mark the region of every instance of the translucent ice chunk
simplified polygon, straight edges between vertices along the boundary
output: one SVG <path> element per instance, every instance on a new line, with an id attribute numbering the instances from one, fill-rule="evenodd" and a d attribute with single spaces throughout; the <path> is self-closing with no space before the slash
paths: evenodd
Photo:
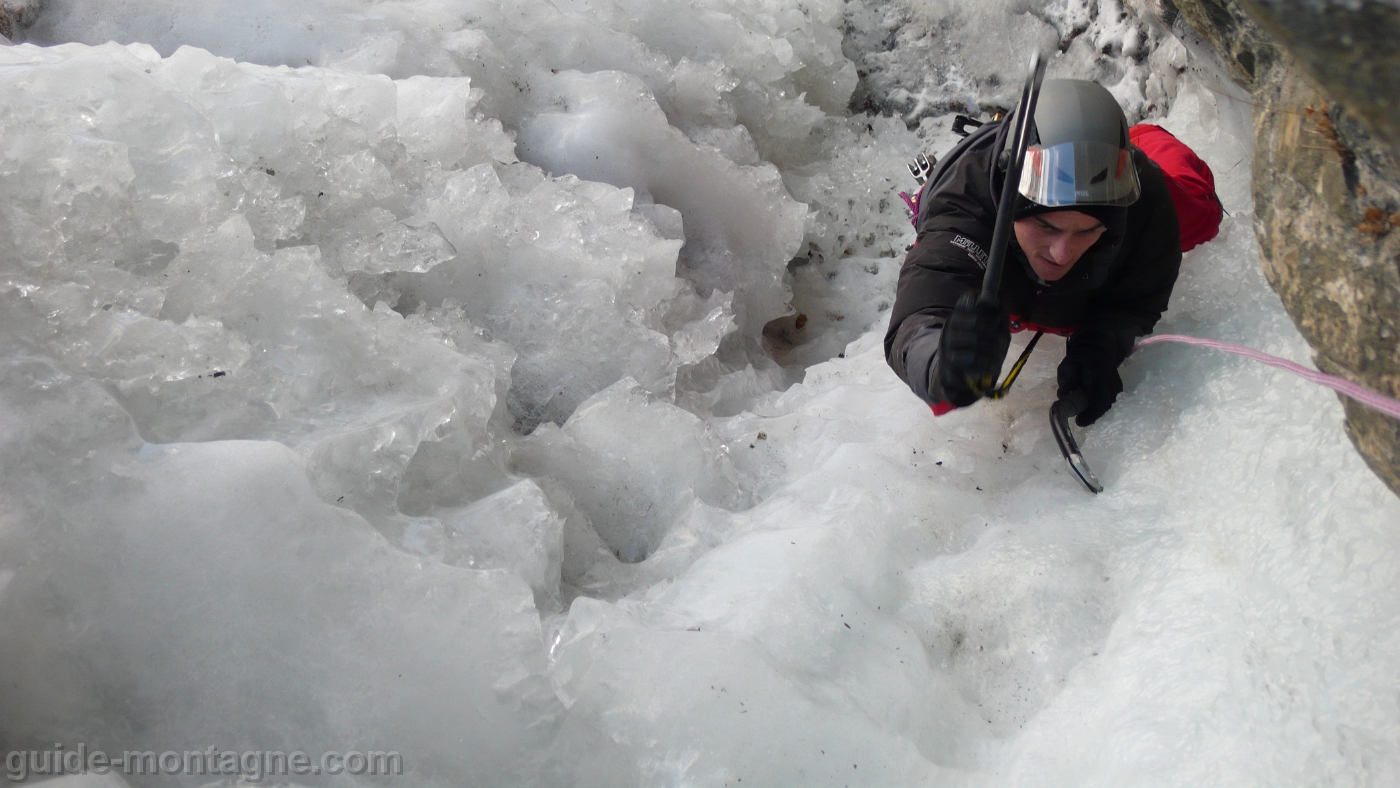
<path id="1" fill-rule="evenodd" d="M 631 379 L 624 379 L 593 397 L 574 413 L 562 430 L 548 425 L 539 430 L 515 452 L 515 468 L 530 475 L 552 477 L 562 482 L 608 546 L 625 561 L 639 561 L 657 547 L 692 498 L 734 510 L 751 504 L 748 489 L 711 433 L 698 418 L 670 404 L 656 400 Z"/>
<path id="2" fill-rule="evenodd" d="M 440 513 L 451 533 L 445 558 L 449 563 L 481 569 L 497 568 L 509 570 L 528 583 L 539 600 L 558 597 L 563 547 L 563 519 L 553 508 L 535 481 L 525 480 L 452 514 Z"/>
<path id="3" fill-rule="evenodd" d="M 397 271 L 423 272 L 456 256 L 456 251 L 431 222 L 418 229 L 397 220 L 392 213 L 382 208 L 372 208 L 333 233 L 326 241 L 333 247 L 329 250 L 345 272 L 385 273 Z"/>
<path id="4" fill-rule="evenodd" d="M 787 293 L 783 283 L 783 270 L 798 248 L 806 210 L 790 198 L 770 167 L 739 167 L 712 148 L 700 148 L 672 127 L 649 92 L 637 78 L 614 73 L 560 75 L 558 88 L 569 108 L 567 112 L 542 112 L 520 131 L 521 157 L 554 172 L 569 172 L 590 180 L 603 181 L 649 194 L 655 201 L 679 209 L 686 218 L 687 245 L 682 254 L 681 275 L 696 283 L 704 294 L 716 289 L 737 292 L 735 310 L 742 331 L 757 338 L 766 322 L 786 312 Z"/>
<path id="5" fill-rule="evenodd" d="M 397 122 L 399 139 L 407 149 L 408 155 L 440 163 L 445 167 L 451 167 L 465 156 L 468 133 L 468 111 L 478 100 L 481 91 L 471 91 L 469 79 L 437 79 L 421 76 L 395 82 L 397 91 Z"/>
<path id="6" fill-rule="evenodd" d="M 426 773 L 473 775 L 490 784 L 508 779 L 494 748 L 504 755 L 539 742 L 527 729 L 558 714 L 558 703 L 544 681 L 539 624 L 529 588 L 515 575 L 428 564 L 393 549 L 362 518 L 322 502 L 306 479 L 304 459 L 278 444 L 232 441 L 123 450 L 89 432 L 81 443 L 67 443 L 59 433 L 46 445 L 5 443 L 5 455 L 42 466 L 26 472 L 23 464 L 7 470 L 7 478 L 66 478 L 75 484 L 94 469 L 110 483 L 56 504 L 73 528 L 64 540 L 48 539 L 38 519 L 4 534 L 35 546 L 7 588 L 0 610 L 4 681 L 21 689 L 0 700 L 0 729 L 16 749 L 50 747 L 54 738 L 32 732 L 56 719 L 74 739 L 109 750 L 203 750 L 215 741 L 220 749 L 397 750 Z M 121 676 L 123 705 L 162 710 L 139 733 L 90 723 L 92 709 L 105 707 L 113 676 Z M 28 394 L 9 376 L 1 382 L 6 419 L 64 407 L 63 392 L 79 390 L 61 384 Z M 391 680 L 402 703 L 384 704 L 368 687 Z M 100 470 L 81 460 L 85 445 L 109 452 Z M 459 749 L 464 736 L 475 743 L 471 755 Z M 63 694 L 50 692 L 51 681 L 63 681 Z M 381 737 L 383 731 L 399 731 L 402 741 Z M 232 734 L 227 720 L 244 719 Z M 476 710 L 462 716 L 461 703 Z"/>

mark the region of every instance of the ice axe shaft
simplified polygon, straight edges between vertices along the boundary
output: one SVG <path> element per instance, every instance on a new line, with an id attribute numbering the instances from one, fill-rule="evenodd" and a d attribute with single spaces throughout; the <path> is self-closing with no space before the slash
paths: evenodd
<path id="1" fill-rule="evenodd" d="M 1016 122 L 1011 140 L 1012 145 L 1007 151 L 1006 174 L 999 199 L 993 235 L 979 301 L 996 306 L 999 302 L 998 296 L 1007 249 L 1014 220 L 1015 203 L 1029 139 L 1030 127 L 1047 65 L 1038 51 L 1032 58 L 1022 95 L 1015 114 Z"/>
<path id="2" fill-rule="evenodd" d="M 999 310 L 999 293 L 1006 254 L 1014 221 L 1015 204 L 1030 131 L 1030 119 L 1033 117 L 1045 71 L 1045 61 L 1038 51 L 1031 58 L 1030 69 L 1015 114 L 1015 125 L 1013 134 L 1009 139 L 1010 146 L 1004 150 L 1006 172 L 999 199 L 990 250 L 978 302 L 979 306 Z M 977 396 L 990 396 L 996 388 L 996 378 L 968 375 L 966 381 L 970 390 Z"/>

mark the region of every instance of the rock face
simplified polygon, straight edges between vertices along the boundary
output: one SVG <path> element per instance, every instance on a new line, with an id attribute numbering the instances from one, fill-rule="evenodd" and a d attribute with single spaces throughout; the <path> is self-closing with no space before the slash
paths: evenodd
<path id="1" fill-rule="evenodd" d="M 1308 73 L 1332 95 L 1363 120 L 1376 135 L 1394 150 L 1400 145 L 1400 40 L 1400 5 L 1392 0 L 1248 0 L 1244 3 L 1254 18 L 1277 40 L 1281 42 Z"/>
<path id="2" fill-rule="evenodd" d="M 1256 131 L 1253 184 L 1257 235 L 1266 275 L 1313 350 L 1318 367 L 1392 397 L 1400 397 L 1400 170 L 1397 166 L 1400 132 L 1400 8 L 1379 1 L 1331 2 L 1327 0 L 1175 0 L 1176 11 L 1226 59 L 1237 80 L 1254 93 Z M 1400 423 L 1344 398 L 1348 433 L 1369 466 L 1400 495 Z"/>
<path id="3" fill-rule="evenodd" d="M 13 41 L 23 30 L 31 25 L 42 4 L 43 0 L 0 0 L 0 34 L 6 39 Z"/>

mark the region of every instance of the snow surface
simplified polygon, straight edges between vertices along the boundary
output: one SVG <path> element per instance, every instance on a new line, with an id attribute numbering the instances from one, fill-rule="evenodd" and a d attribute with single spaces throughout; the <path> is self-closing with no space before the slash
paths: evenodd
<path id="1" fill-rule="evenodd" d="M 1127 394 L 1080 442 L 1108 491 L 1092 498 L 1068 476 L 1045 421 L 1062 341 L 1044 341 L 1010 398 L 934 419 L 883 364 L 880 343 L 899 260 L 913 236 L 896 195 L 914 152 L 946 150 L 948 110 L 1005 106 L 1031 46 L 1058 46 L 1051 74 L 1102 78 L 1136 117 L 1156 117 L 1208 159 L 1229 213 L 1220 238 L 1189 254 L 1162 329 L 1239 342 L 1302 361 L 1309 352 L 1260 274 L 1251 226 L 1249 105 L 1211 60 L 1148 17 L 1113 0 L 1028 2 L 775 0 L 253 1 L 48 0 L 26 44 L 0 48 L 0 731 L 0 749 L 204 750 L 399 750 L 415 785 L 664 786 L 785 785 L 1391 785 L 1400 778 L 1400 506 L 1348 445 L 1335 397 L 1278 371 L 1184 347 L 1152 347 L 1124 365 Z"/>

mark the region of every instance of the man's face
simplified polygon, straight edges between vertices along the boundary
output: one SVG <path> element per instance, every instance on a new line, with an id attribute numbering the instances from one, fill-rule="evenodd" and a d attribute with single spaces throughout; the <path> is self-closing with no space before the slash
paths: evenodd
<path id="1" fill-rule="evenodd" d="M 1014 223 L 1016 239 L 1036 274 L 1047 282 L 1059 280 L 1067 274 L 1079 259 L 1102 235 L 1107 229 L 1097 218 L 1075 211 L 1056 211 L 1019 220 Z"/>

